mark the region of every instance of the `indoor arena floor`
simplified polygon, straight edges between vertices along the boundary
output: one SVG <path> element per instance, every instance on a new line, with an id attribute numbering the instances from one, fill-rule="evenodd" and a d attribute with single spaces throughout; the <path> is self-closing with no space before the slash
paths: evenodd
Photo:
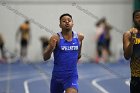
<path id="1" fill-rule="evenodd" d="M 100 63 L 91 63 L 93 62 L 78 63 L 78 67 L 79 79 L 78 84 L 79 82 L 79 92 L 77 93 L 129 93 L 130 71 L 129 62 L 121 61 L 122 62 L 110 63 L 104 63 L 106 64 Z M 32 64 L 31 63 L 25 64 L 27 63 L 15 62 L 17 63 L 7 64 L 0 64 L 0 93 L 50 93 L 49 89 L 52 70 L 53 66 L 53 62 L 46 63 L 40 62 Z"/>

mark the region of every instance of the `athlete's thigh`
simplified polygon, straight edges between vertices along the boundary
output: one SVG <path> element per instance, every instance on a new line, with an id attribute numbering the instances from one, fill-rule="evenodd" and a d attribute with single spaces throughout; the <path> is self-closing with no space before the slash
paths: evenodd
<path id="1" fill-rule="evenodd" d="M 64 88 L 66 92 L 67 93 L 77 93 L 78 91 L 78 76 L 74 76 L 74 77 L 69 78 L 65 81 Z"/>
<path id="2" fill-rule="evenodd" d="M 53 93 L 63 93 L 64 91 L 64 89 L 62 84 L 59 80 L 58 82 L 57 79 L 51 79 L 50 92 Z"/>

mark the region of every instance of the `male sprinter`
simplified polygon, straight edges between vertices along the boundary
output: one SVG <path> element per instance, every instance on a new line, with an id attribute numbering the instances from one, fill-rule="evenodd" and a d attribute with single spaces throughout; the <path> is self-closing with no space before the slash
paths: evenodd
<path id="1" fill-rule="evenodd" d="M 123 38 L 123 42 L 124 56 L 127 60 L 131 58 L 130 64 L 131 70 L 131 76 L 130 89 L 130 93 L 140 93 L 140 10 L 135 10 L 133 14 L 134 28 L 132 28 L 128 31 L 124 33 Z"/>
<path id="2" fill-rule="evenodd" d="M 60 16 L 60 25 L 59 25 L 62 30 L 61 32 L 57 33 L 57 35 L 53 35 L 50 39 L 49 44 L 45 51 L 43 56 L 44 58 L 44 60 L 48 60 L 51 56 L 52 52 L 54 53 L 54 66 L 52 74 L 51 85 L 50 89 L 51 93 L 63 93 L 65 89 L 65 93 L 78 93 L 78 80 L 77 63 L 78 59 L 81 57 L 81 53 L 82 41 L 84 38 L 85 37 L 81 34 L 74 31 L 72 31 L 73 24 L 73 20 L 71 15 L 69 14 L 64 14 Z"/>

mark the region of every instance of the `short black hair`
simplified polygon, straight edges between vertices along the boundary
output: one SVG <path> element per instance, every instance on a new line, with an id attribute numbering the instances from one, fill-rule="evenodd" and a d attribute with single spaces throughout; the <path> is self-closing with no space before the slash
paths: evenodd
<path id="1" fill-rule="evenodd" d="M 29 20 L 25 20 L 25 23 L 28 24 L 30 23 Z"/>
<path id="2" fill-rule="evenodd" d="M 98 26 L 102 23 L 105 23 L 106 22 L 106 18 L 104 17 L 99 20 L 98 21 L 95 25 Z"/>
<path id="3" fill-rule="evenodd" d="M 133 12 L 133 19 L 134 21 L 135 14 L 139 12 L 140 12 L 140 9 L 136 10 Z"/>
<path id="4" fill-rule="evenodd" d="M 72 19 L 72 16 L 70 14 L 66 13 L 64 14 L 62 14 L 59 19 L 60 20 L 63 18 L 61 17 L 68 16 Z"/>

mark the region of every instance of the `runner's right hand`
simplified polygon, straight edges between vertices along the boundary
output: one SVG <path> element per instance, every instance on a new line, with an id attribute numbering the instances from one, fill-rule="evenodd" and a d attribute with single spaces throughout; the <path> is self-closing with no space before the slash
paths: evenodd
<path id="1" fill-rule="evenodd" d="M 132 28 L 129 30 L 131 34 L 130 41 L 130 43 L 133 44 L 135 43 L 136 36 L 138 32 L 139 31 L 135 28 Z"/>

